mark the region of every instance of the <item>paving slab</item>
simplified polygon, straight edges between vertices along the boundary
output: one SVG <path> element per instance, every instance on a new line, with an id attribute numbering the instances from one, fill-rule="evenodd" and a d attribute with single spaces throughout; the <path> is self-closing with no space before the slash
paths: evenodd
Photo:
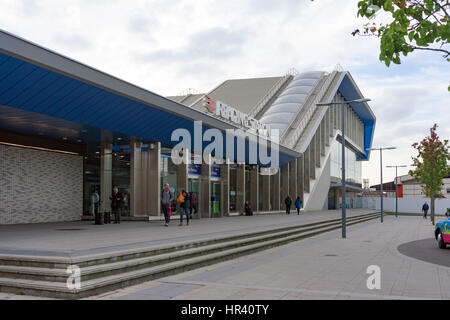
<path id="1" fill-rule="evenodd" d="M 383 225 L 378 221 L 372 221 L 349 227 L 347 239 L 341 239 L 338 230 L 226 262 L 146 283 L 149 287 L 155 284 L 181 284 L 200 287 L 169 299 L 191 299 L 195 300 L 212 299 L 238 299 L 246 300 L 285 299 L 289 300 L 328 299 L 346 300 L 351 299 L 388 299 L 392 300 L 441 299 L 450 299 L 450 268 L 433 256 L 427 261 L 403 254 L 399 248 L 407 244 L 416 243 L 424 250 L 423 243 L 428 243 L 427 249 L 431 251 L 438 247 L 432 240 L 434 227 L 429 222 L 416 217 L 403 216 L 398 218 L 387 216 Z M 367 289 L 367 268 L 372 265 L 381 267 L 381 290 L 371 290 Z M 112 292 L 105 296 L 109 299 L 121 299 L 124 293 L 142 294 L 144 285 L 139 288 L 130 287 L 121 292 Z M 450 251 L 437 249 L 436 253 L 446 260 L 450 258 Z"/>

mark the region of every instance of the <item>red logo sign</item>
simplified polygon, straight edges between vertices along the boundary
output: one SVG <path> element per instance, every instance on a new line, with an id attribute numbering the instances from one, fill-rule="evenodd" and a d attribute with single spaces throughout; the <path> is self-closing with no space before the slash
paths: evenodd
<path id="1" fill-rule="evenodd" d="M 202 100 L 204 101 L 203 106 L 207 108 L 209 112 L 214 113 L 216 112 L 216 102 L 209 97 L 207 96 Z"/>

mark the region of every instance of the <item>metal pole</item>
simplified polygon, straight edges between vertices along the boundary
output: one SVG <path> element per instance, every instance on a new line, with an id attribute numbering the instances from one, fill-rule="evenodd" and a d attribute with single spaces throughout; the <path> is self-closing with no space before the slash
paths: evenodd
<path id="1" fill-rule="evenodd" d="M 346 238 L 346 173 L 345 152 L 345 105 L 346 104 L 342 103 L 342 137 L 342 238 Z"/>
<path id="2" fill-rule="evenodd" d="M 381 177 L 381 186 L 380 190 L 381 204 L 381 223 L 385 222 L 384 221 L 383 203 L 383 175 L 382 158 L 382 148 L 380 148 L 380 159 Z"/>
<path id="3" fill-rule="evenodd" d="M 398 175 L 398 168 L 396 165 L 396 179 L 395 177 L 396 181 L 395 180 L 396 188 L 396 218 L 398 218 L 398 183 L 397 179 Z"/>

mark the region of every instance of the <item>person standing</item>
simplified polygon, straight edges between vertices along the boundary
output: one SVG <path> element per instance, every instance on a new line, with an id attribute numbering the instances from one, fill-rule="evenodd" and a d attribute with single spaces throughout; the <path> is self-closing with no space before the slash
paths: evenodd
<path id="1" fill-rule="evenodd" d="M 427 202 L 428 201 L 426 201 L 423 206 L 422 209 L 422 210 L 424 213 L 424 214 L 423 218 L 426 219 L 427 219 L 428 209 L 429 211 L 429 206 Z"/>
<path id="2" fill-rule="evenodd" d="M 295 204 L 297 211 L 298 215 L 300 215 L 300 210 L 302 207 L 302 201 L 300 197 L 301 196 L 298 196 L 295 202 Z"/>
<path id="3" fill-rule="evenodd" d="M 292 200 L 290 196 L 291 195 L 288 195 L 285 200 L 286 212 L 287 215 L 290 215 L 291 206 L 292 204 Z"/>
<path id="4" fill-rule="evenodd" d="M 100 198 L 98 193 L 96 189 L 93 190 L 95 191 L 91 194 L 90 203 L 90 214 L 93 216 L 95 216 L 95 214 L 98 210 L 98 205 Z"/>
<path id="5" fill-rule="evenodd" d="M 120 224 L 120 216 L 121 212 L 122 196 L 118 191 L 118 187 L 114 187 L 112 196 L 110 198 L 111 202 L 111 206 L 112 212 L 115 216 L 115 224 Z"/>
<path id="6" fill-rule="evenodd" d="M 165 217 L 165 225 L 167 228 L 170 222 L 170 209 L 171 204 L 174 199 L 174 195 L 172 191 L 170 190 L 170 186 L 169 184 L 165 184 L 165 186 L 161 193 L 161 207 Z"/>
<path id="7" fill-rule="evenodd" d="M 245 204 L 245 215 L 248 216 L 253 216 L 253 210 L 250 205 L 248 201 L 246 201 Z"/>

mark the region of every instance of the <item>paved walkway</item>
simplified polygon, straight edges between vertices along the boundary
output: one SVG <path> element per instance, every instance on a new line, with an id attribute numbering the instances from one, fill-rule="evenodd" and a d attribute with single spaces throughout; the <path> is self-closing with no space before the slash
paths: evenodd
<path id="1" fill-rule="evenodd" d="M 450 268 L 443 263 L 450 260 L 450 250 L 439 250 L 435 241 L 431 241 L 434 229 L 430 222 L 416 217 L 398 217 L 387 216 L 383 225 L 377 220 L 349 227 L 348 232 L 348 239 L 340 239 L 340 231 L 332 232 L 240 258 L 154 281 L 95 297 L 89 299 L 136 299 L 140 300 L 163 299 L 200 300 L 204 299 L 223 300 L 234 299 L 243 300 L 302 299 L 450 299 Z M 417 240 L 424 240 L 420 242 L 422 250 L 425 242 L 430 255 L 435 256 L 431 263 L 412 258 L 399 252 L 398 247 L 414 245 Z M 367 268 L 372 265 L 378 265 L 381 269 L 381 290 L 369 290 L 366 285 L 368 277 Z"/>
<path id="2" fill-rule="evenodd" d="M 168 228 L 164 227 L 164 222 L 124 222 L 119 225 L 95 225 L 91 222 L 80 222 L 27 225 L 0 226 L 0 254 L 14 254 L 39 256 L 72 257 L 146 247 L 197 239 L 202 239 L 268 229 L 285 226 L 311 223 L 317 221 L 340 218 L 341 210 L 302 213 L 299 217 L 296 213 L 289 215 L 282 214 L 258 215 L 251 217 L 240 216 L 212 219 L 191 220 L 191 226 L 178 227 L 179 221 L 173 220 Z M 374 210 L 347 210 L 348 216 L 352 216 L 370 213 Z"/>

